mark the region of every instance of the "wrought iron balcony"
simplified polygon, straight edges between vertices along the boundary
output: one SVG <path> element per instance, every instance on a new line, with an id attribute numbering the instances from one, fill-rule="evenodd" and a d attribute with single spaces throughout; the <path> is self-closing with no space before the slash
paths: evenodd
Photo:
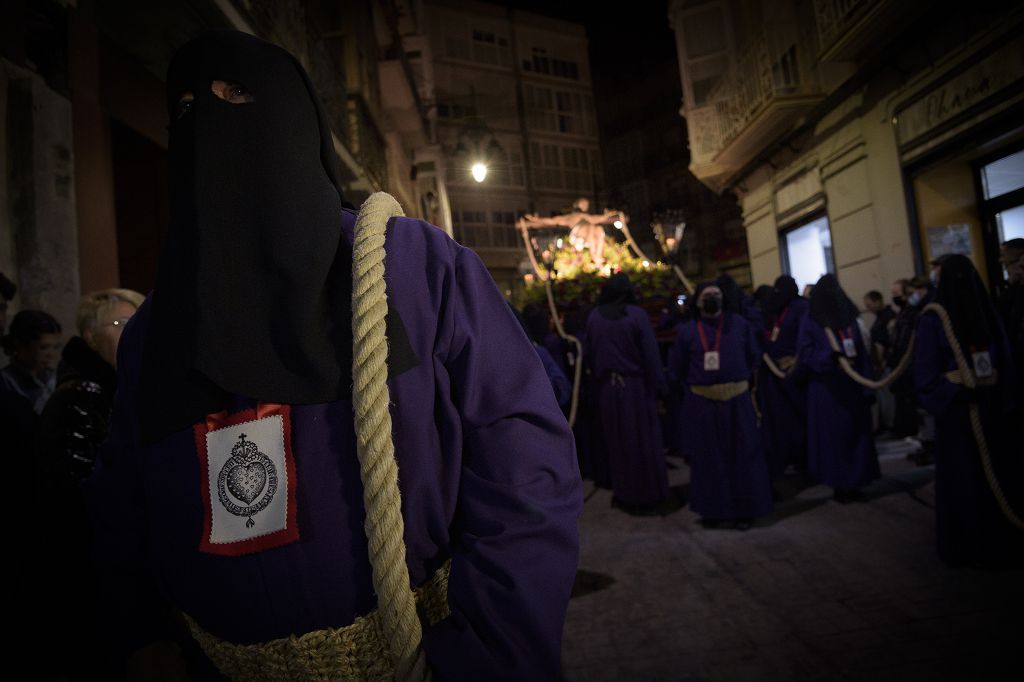
<path id="1" fill-rule="evenodd" d="M 739 168 L 770 142 L 781 134 L 802 114 L 822 99 L 823 95 L 817 75 L 817 65 L 805 46 L 810 42 L 793 27 L 775 27 L 759 36 L 742 52 L 709 93 L 707 105 L 686 111 L 691 149 L 691 167 L 696 175 L 713 186 L 713 178 Z"/>
<path id="2" fill-rule="evenodd" d="M 910 18 L 923 11 L 932 11 L 924 0 L 814 0 L 814 11 L 818 37 L 820 61 L 852 61 L 862 58 L 871 50 L 877 50 L 884 37 L 899 35 L 899 30 Z"/>

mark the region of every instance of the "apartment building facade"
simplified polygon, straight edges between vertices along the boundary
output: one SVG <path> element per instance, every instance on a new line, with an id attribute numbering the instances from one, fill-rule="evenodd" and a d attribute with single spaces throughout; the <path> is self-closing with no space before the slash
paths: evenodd
<path id="1" fill-rule="evenodd" d="M 518 278 L 525 253 L 515 222 L 524 213 L 550 214 L 567 211 L 579 196 L 593 200 L 600 188 L 601 159 L 590 75 L 586 34 L 580 25 L 484 3 L 458 0 L 429 0 L 425 5 L 428 37 L 432 56 L 438 143 L 442 151 L 454 236 L 461 243 L 478 252 L 502 289 L 509 290 Z M 482 162 L 489 170 L 481 182 L 474 179 L 471 167 Z"/>
<path id="2" fill-rule="evenodd" d="M 803 286 L 832 271 L 855 300 L 871 289 L 887 291 L 893 279 L 928 272 L 932 259 L 951 251 L 968 255 L 991 285 L 1004 276 L 997 261 L 1000 242 L 1024 234 L 1024 18 L 1020 5 L 981 1 L 956 5 L 905 0 L 672 0 L 669 14 L 676 36 L 693 173 L 716 192 L 733 192 L 740 200 L 755 285 L 769 283 L 783 271 L 794 275 Z"/>

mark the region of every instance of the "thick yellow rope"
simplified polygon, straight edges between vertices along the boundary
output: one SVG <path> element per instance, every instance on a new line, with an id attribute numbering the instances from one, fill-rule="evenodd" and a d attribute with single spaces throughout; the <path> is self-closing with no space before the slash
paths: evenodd
<path id="1" fill-rule="evenodd" d="M 769 371 L 780 380 L 785 380 L 794 369 L 796 365 L 795 362 L 788 372 L 781 370 L 767 353 L 763 353 L 762 358 Z"/>
<path id="2" fill-rule="evenodd" d="M 430 680 L 430 672 L 420 645 L 422 634 L 405 557 L 404 533 L 397 465 L 395 458 L 387 381 L 387 340 L 385 334 L 387 299 L 384 276 L 385 232 L 390 217 L 404 215 L 399 203 L 387 193 L 379 192 L 370 196 L 361 207 L 355 226 L 353 261 L 352 325 L 353 333 L 353 396 L 358 455 L 366 516 L 365 527 L 379 612 L 386 635 L 398 680 Z"/>
<path id="3" fill-rule="evenodd" d="M 833 331 L 828 327 L 823 327 L 833 351 L 839 353 L 839 365 L 848 376 L 857 383 L 874 390 L 878 390 L 887 387 L 904 373 L 908 369 L 913 352 L 913 347 L 916 333 L 911 335 L 906 352 L 897 365 L 889 375 L 880 380 L 868 379 L 855 370 L 847 357 L 843 355 Z"/>
<path id="4" fill-rule="evenodd" d="M 576 350 L 572 393 L 568 421 L 570 427 L 574 426 L 578 411 L 583 364 L 583 353 L 581 341 L 575 336 L 568 334 L 561 323 L 548 273 L 542 270 L 537 262 L 528 230 L 524 223 L 520 220 L 519 227 L 523 241 L 536 277 L 544 283 L 550 314 L 560 337 L 572 344 Z"/>
<path id="5" fill-rule="evenodd" d="M 1012 509 L 996 477 L 991 461 L 991 456 L 982 426 L 979 409 L 976 403 L 971 403 L 969 407 L 969 415 L 973 433 L 978 449 L 987 481 L 1002 512 L 1011 523 L 1018 528 L 1024 529 L 1024 520 Z M 973 371 L 969 367 L 955 334 L 947 311 L 939 303 L 931 303 L 922 308 L 922 313 L 930 311 L 935 313 L 939 318 L 962 379 L 963 385 L 973 390 L 977 384 Z M 911 336 L 907 351 L 891 374 L 881 381 L 873 381 L 864 377 L 854 370 L 848 359 L 844 355 L 839 355 L 839 364 L 847 375 L 856 382 L 869 388 L 876 389 L 887 386 L 907 369 L 913 352 L 915 335 Z M 825 326 L 825 332 L 833 351 L 841 353 L 838 343 L 832 330 Z"/>
<path id="6" fill-rule="evenodd" d="M 1024 521 L 1011 507 L 995 475 L 987 442 L 983 429 L 979 408 L 976 402 L 970 402 L 969 407 L 969 417 L 986 478 L 990 488 L 1002 512 L 1012 525 L 1024 531 Z M 932 311 L 938 316 L 951 349 L 964 386 L 970 389 L 975 389 L 977 384 L 976 377 L 967 362 L 953 329 L 951 321 L 945 308 L 937 303 L 930 303 L 924 307 L 923 312 Z"/>

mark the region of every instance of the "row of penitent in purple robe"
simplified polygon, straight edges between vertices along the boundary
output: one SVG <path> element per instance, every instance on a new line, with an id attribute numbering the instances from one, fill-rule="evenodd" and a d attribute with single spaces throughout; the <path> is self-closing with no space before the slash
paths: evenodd
<path id="1" fill-rule="evenodd" d="M 691 468 L 687 504 L 709 526 L 731 521 L 740 529 L 773 512 L 773 481 L 791 467 L 806 472 L 811 481 L 833 487 L 838 502 L 866 499 L 861 489 L 881 476 L 871 413 L 874 394 L 843 373 L 824 328 L 809 317 L 809 301 L 798 296 L 766 321 L 751 300 L 738 312 L 725 312 L 711 318 L 700 314 L 675 326 L 675 340 L 661 355 L 646 311 L 631 305 L 611 316 L 600 305 L 588 314 L 583 334 L 586 374 L 575 432 L 583 475 L 613 490 L 613 503 L 625 509 L 651 513 L 672 509 L 664 452 L 680 453 Z M 937 317 L 928 314 L 921 319 L 911 368 L 922 406 L 938 417 L 937 528 L 939 555 L 950 563 L 1006 561 L 1008 547 L 1024 545 L 997 506 L 984 474 L 968 420 L 967 403 L 956 396 L 960 388 L 945 377 L 955 367 L 952 352 Z M 864 377 L 872 377 L 871 361 L 857 324 L 832 330 L 851 366 Z M 1024 480 L 1009 473 L 1011 441 L 1002 424 L 982 406 L 991 447 L 1006 480 Z M 992 364 L 1005 368 L 1011 358 L 1004 339 L 991 347 Z M 767 355 L 787 376 L 780 380 L 761 359 Z M 558 357 L 558 338 L 550 335 L 545 345 Z"/>

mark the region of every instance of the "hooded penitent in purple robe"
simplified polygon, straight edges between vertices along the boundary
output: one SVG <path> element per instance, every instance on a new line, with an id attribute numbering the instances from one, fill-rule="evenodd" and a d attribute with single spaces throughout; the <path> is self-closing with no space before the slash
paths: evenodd
<path id="1" fill-rule="evenodd" d="M 835 276 L 825 274 L 812 291 L 809 314 L 802 321 L 797 342 L 798 360 L 795 379 L 808 382 L 808 469 L 812 478 L 841 492 L 859 489 L 881 476 L 869 408 L 873 391 L 855 382 L 840 368 L 836 355 L 825 334 L 825 326 L 831 328 L 839 344 L 852 344 L 850 363 L 863 377 L 872 378 L 869 358 L 857 325 L 857 310 L 840 288 Z"/>
<path id="2" fill-rule="evenodd" d="M 978 387 L 972 392 L 963 387 L 950 343 L 937 313 L 928 310 L 920 315 L 914 344 L 914 377 L 921 405 L 936 417 L 935 490 L 937 551 L 942 560 L 953 565 L 974 564 L 1024 566 L 1024 532 L 1011 525 L 996 498 L 986 474 L 970 418 L 970 403 L 976 403 L 993 473 L 1010 508 L 1018 515 L 1024 514 L 1024 460 L 1021 456 L 1019 420 L 1014 419 L 1014 409 L 1019 410 L 1020 396 L 1014 396 L 1014 369 L 1009 341 L 974 267 L 965 256 L 948 256 L 941 264 L 936 299 L 951 318 L 954 334 L 971 369 L 977 376 Z"/>
<path id="3" fill-rule="evenodd" d="M 391 311 L 404 325 L 415 363 L 389 380 L 408 564 L 413 585 L 420 584 L 448 559 L 453 560 L 447 599 L 453 615 L 424 631 L 424 645 L 430 665 L 441 679 L 556 679 L 559 673 L 561 631 L 577 562 L 577 517 L 581 508 L 581 487 L 571 435 L 538 357 L 478 258 L 429 224 L 397 218 L 388 227 L 386 277 Z M 119 353 L 120 381 L 112 432 L 90 486 L 97 524 L 97 555 L 104 581 L 104 598 L 125 652 L 165 636 L 171 608 L 182 611 L 218 637 L 237 643 L 254 643 L 347 624 L 376 607 L 363 525 L 364 511 L 350 400 L 290 406 L 290 428 L 294 455 L 297 541 L 238 556 L 218 556 L 199 549 L 204 537 L 204 497 L 211 494 L 202 475 L 192 426 L 145 445 L 139 441 L 138 414 L 161 406 L 139 404 L 135 387 L 152 305 L 147 301 L 125 331 Z M 227 407 L 229 414 L 255 405 L 254 401 L 238 396 Z M 351 241 L 354 215 L 346 210 L 342 220 L 345 237 Z"/>
<path id="4" fill-rule="evenodd" d="M 668 499 L 668 481 L 657 408 L 657 393 L 666 386 L 655 337 L 647 314 L 639 307 L 620 301 L 597 306 L 588 317 L 585 339 L 584 359 L 590 371 L 597 410 L 594 434 L 601 439 L 607 462 L 614 499 L 626 505 L 651 507 Z M 621 286 L 630 286 L 626 278 Z"/>
<path id="5" fill-rule="evenodd" d="M 777 378 L 762 361 L 758 366 L 758 401 L 761 411 L 761 430 L 770 473 L 774 477 L 781 475 L 789 463 L 801 468 L 806 467 L 807 403 L 806 385 L 796 381 L 791 369 L 797 355 L 797 339 L 802 320 L 806 317 L 809 305 L 807 300 L 798 295 L 795 282 L 789 276 L 783 276 L 777 280 L 766 314 L 763 351 L 790 376 L 784 379 Z"/>
<path id="6" fill-rule="evenodd" d="M 681 396 L 680 443 L 690 457 L 691 476 L 689 502 L 691 509 L 709 521 L 747 519 L 771 513 L 773 506 L 768 473 L 749 389 L 725 401 L 715 400 L 693 393 L 691 386 L 705 386 L 750 380 L 759 357 L 759 348 L 750 325 L 739 315 L 723 311 L 716 319 L 697 314 L 696 318 L 679 326 L 677 339 L 669 354 L 669 373 L 674 386 Z M 714 370 L 704 369 L 705 343 L 710 351 L 717 346 L 720 357 L 720 369 Z M 704 333 L 703 345 L 698 330 L 698 324 Z"/>

